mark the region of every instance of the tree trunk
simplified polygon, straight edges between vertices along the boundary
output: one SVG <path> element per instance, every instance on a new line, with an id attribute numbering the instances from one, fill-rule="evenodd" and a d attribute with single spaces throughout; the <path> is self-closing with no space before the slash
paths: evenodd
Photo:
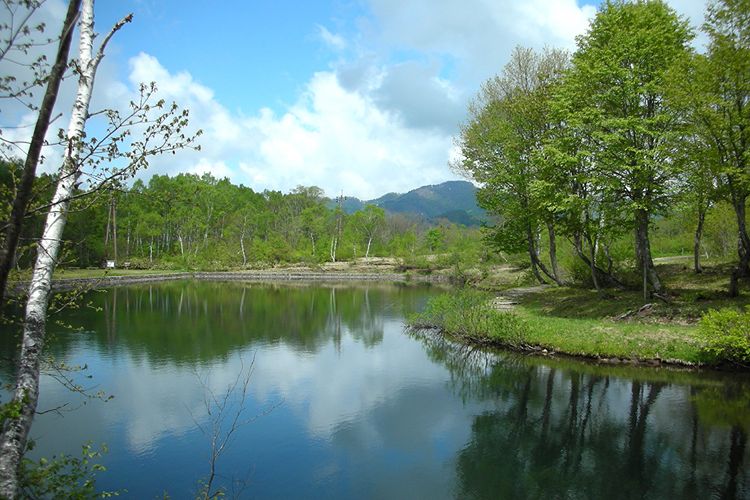
<path id="1" fill-rule="evenodd" d="M 700 252 L 701 240 L 705 219 L 706 213 L 706 209 L 702 204 L 698 209 L 698 221 L 694 237 L 694 246 L 693 250 L 694 254 L 694 273 L 702 273 L 703 270 L 700 261 Z"/>
<path id="2" fill-rule="evenodd" d="M 115 264 L 118 259 L 118 247 L 117 232 L 116 209 L 116 200 L 114 197 L 112 200 L 112 218 L 113 240 L 113 253 Z"/>
<path id="3" fill-rule="evenodd" d="M 369 254 L 371 246 L 372 238 L 373 237 L 369 237 L 366 249 L 366 253 L 365 258 L 369 258 Z"/>
<path id="4" fill-rule="evenodd" d="M 590 264 L 590 268 L 592 280 L 594 287 L 598 293 L 601 293 L 601 287 L 598 280 L 597 275 L 596 257 L 597 251 L 597 246 L 591 240 L 587 235 L 587 241 L 589 246 L 590 252 L 590 259 L 589 257 Z"/>
<path id="5" fill-rule="evenodd" d="M 662 291 L 661 283 L 655 269 L 651 254 L 649 236 L 649 214 L 644 209 L 636 210 L 635 217 L 636 230 L 635 239 L 635 246 L 636 264 L 644 277 L 644 297 L 648 298 L 648 286 L 650 285 L 654 292 L 658 293 Z"/>
<path id="6" fill-rule="evenodd" d="M 623 286 L 621 282 L 614 277 L 611 272 L 611 258 L 608 272 L 598 267 L 594 261 L 593 269 L 596 274 L 596 279 L 600 287 L 605 286 Z M 574 233 L 572 241 L 575 253 L 588 268 L 592 270 L 592 260 L 585 254 L 583 247 L 583 236 L 579 233 Z M 587 241 L 589 238 L 587 234 Z"/>
<path id="7" fill-rule="evenodd" d="M 240 241 L 241 251 L 243 259 L 243 266 L 244 268 L 247 264 L 247 258 L 245 249 L 244 240 L 245 235 L 244 230 L 243 230 L 240 236 Z"/>
<path id="8" fill-rule="evenodd" d="M 130 256 L 130 252 L 131 234 L 131 227 L 130 222 L 128 222 L 126 234 L 126 258 L 127 260 Z"/>
<path id="9" fill-rule="evenodd" d="M 546 282 L 541 275 L 539 271 L 538 265 L 538 260 L 531 226 L 527 224 L 527 247 L 530 259 L 532 272 L 535 277 L 540 284 L 546 284 Z"/>
<path id="10" fill-rule="evenodd" d="M 336 261 L 337 238 L 337 237 L 332 237 L 330 252 L 330 255 L 331 261 L 335 263 Z"/>
<path id="11" fill-rule="evenodd" d="M 41 153 L 61 82 L 67 67 L 69 51 L 74 30 L 74 26 L 80 6 L 81 0 L 70 0 L 63 26 L 55 62 L 51 70 L 46 88 L 28 150 L 24 165 L 19 188 L 14 199 L 4 245 L 0 250 L 0 309 L 4 303 L 5 293 L 9 274 L 13 266 L 27 208 L 31 198 L 36 169 Z"/>
<path id="12" fill-rule="evenodd" d="M 108 258 L 109 254 L 107 249 L 108 247 L 111 231 L 112 208 L 111 199 L 108 205 L 108 216 L 106 225 L 103 245 L 103 249 L 105 258 Z"/>
<path id="13" fill-rule="evenodd" d="M 207 220 L 206 222 L 206 226 L 203 237 L 203 247 L 206 248 L 207 246 L 208 237 L 213 210 L 213 205 L 210 205 L 208 212 Z M 196 254 L 197 256 L 197 252 L 196 250 Z"/>
<path id="14" fill-rule="evenodd" d="M 149 262 L 151 266 L 153 263 L 153 236 L 150 241 L 149 248 Z"/>
<path id="15" fill-rule="evenodd" d="M 129 16 L 118 23 L 105 38 L 97 53 L 93 57 L 94 21 L 93 0 L 83 0 L 80 25 L 79 70 L 78 88 L 68 128 L 65 152 L 58 182 L 46 220 L 30 284 L 24 322 L 21 350 L 11 405 L 18 405 L 19 416 L 6 419 L 0 438 L 0 498 L 16 498 L 19 492 L 18 469 L 27 445 L 28 435 L 38 403 L 40 363 L 45 337 L 47 308 L 50 296 L 52 275 L 59 255 L 71 197 L 75 190 L 75 185 L 80 173 L 79 156 L 96 71 L 108 41 L 118 29 L 133 17 Z"/>
<path id="16" fill-rule="evenodd" d="M 539 257 L 539 252 L 537 244 L 537 238 L 534 233 L 530 224 L 527 224 L 527 241 L 532 267 L 532 271 L 539 282 L 543 284 L 546 283 L 538 271 L 540 271 L 549 278 L 559 285 L 563 284 L 554 274 L 549 271 Z"/>
<path id="17" fill-rule="evenodd" d="M 603 244 L 604 249 L 604 253 L 607 259 L 607 267 L 606 274 L 610 275 L 611 276 L 612 275 L 613 265 L 614 265 L 613 260 L 610 253 L 609 243 L 604 242 L 606 243 Z"/>
<path id="18" fill-rule="evenodd" d="M 556 235 L 554 225 L 552 222 L 547 222 L 548 233 L 549 239 L 549 255 L 552 274 L 556 283 L 561 284 L 562 282 L 560 276 L 556 252 Z"/>
<path id="19" fill-rule="evenodd" d="M 746 221 L 745 197 L 739 197 L 732 202 L 735 210 L 738 228 L 738 246 L 739 266 L 738 264 L 739 277 L 744 278 L 750 276 L 750 237 L 747 232 Z"/>

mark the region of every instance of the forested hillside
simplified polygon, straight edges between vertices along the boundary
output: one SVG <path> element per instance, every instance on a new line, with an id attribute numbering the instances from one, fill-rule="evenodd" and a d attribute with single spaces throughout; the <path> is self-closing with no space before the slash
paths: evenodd
<path id="1" fill-rule="evenodd" d="M 75 201 L 65 237 L 64 266 L 82 267 L 101 266 L 105 260 L 115 260 L 118 266 L 175 268 L 198 267 L 214 269 L 296 262 L 333 262 L 361 257 L 380 256 L 414 257 L 418 255 L 440 253 L 458 244 L 479 246 L 479 228 L 467 228 L 443 219 L 412 212 L 387 211 L 372 204 L 362 204 L 359 209 L 349 212 L 335 200 L 327 199 L 319 188 L 301 186 L 287 194 L 276 191 L 257 192 L 245 186 L 232 184 L 228 179 L 217 179 L 210 175 L 180 174 L 174 177 L 155 175 L 146 183 L 139 180 L 128 186 L 88 194 Z M 3 207 L 9 206 L 18 172 L 3 162 L 0 173 L 3 189 Z M 55 179 L 45 175 L 36 179 L 36 204 L 43 206 Z M 25 230 L 25 241 L 30 243 L 41 228 L 40 210 L 33 210 Z M 29 244 L 19 258 L 18 268 L 28 267 L 33 254 Z M 440 202 L 446 206 L 454 206 L 450 195 L 442 194 Z M 466 197 L 457 201 L 466 204 Z"/>
<path id="2" fill-rule="evenodd" d="M 478 226 L 486 220 L 486 212 L 478 206 L 476 198 L 477 189 L 472 183 L 464 181 L 448 181 L 437 185 L 423 186 L 403 194 L 395 193 L 389 193 L 373 200 L 364 201 L 354 197 L 345 197 L 342 204 L 344 210 L 348 213 L 352 213 L 370 204 L 383 208 L 388 213 L 416 216 L 427 221 L 438 222 L 442 219 L 458 224 L 469 226 Z M 333 207 L 337 201 L 331 200 L 329 206 Z"/>

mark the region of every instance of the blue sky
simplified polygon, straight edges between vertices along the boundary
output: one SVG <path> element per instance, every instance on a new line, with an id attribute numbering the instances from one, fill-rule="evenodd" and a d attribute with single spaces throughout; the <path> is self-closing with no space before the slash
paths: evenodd
<path id="1" fill-rule="evenodd" d="M 122 16 L 133 11 L 134 21 L 115 35 L 97 78 L 93 107 L 121 106 L 141 81 L 156 81 L 163 97 L 190 109 L 193 127 L 203 129 L 202 151 L 155 159 L 148 170 L 138 175 L 146 179 L 155 173 L 208 172 L 257 189 L 275 189 L 287 191 L 300 184 L 321 186 L 330 196 L 339 193 L 367 198 L 456 178 L 448 163 L 458 155 L 454 140 L 468 103 L 483 81 L 501 70 L 514 46 L 575 48 L 575 36 L 584 32 L 597 2 L 574 0 L 344 0 L 294 2 L 287 0 L 261 0 L 202 2 L 182 0 L 99 0 L 96 6 L 97 31 L 104 32 Z M 705 6 L 703 0 L 670 0 L 676 10 L 698 24 Z M 51 27 L 63 16 L 64 0 L 47 0 L 43 14 Z M 69 107 L 73 84 L 66 82 L 59 107 L 64 114 Z"/>
<path id="2" fill-rule="evenodd" d="M 102 27 L 113 25 L 126 12 L 134 12 L 134 22 L 118 33 L 115 42 L 124 60 L 144 51 L 158 58 L 161 64 L 172 71 L 189 71 L 195 79 L 213 90 L 230 109 L 241 109 L 250 112 L 265 106 L 281 111 L 284 106 L 294 101 L 304 84 L 315 71 L 328 67 L 332 56 L 320 40 L 318 26 L 333 26 L 344 29 L 349 34 L 356 19 L 365 14 L 359 2 L 336 2 L 275 0 L 225 1 L 212 3 L 217 7 L 208 8 L 205 2 L 173 0 L 105 1 L 99 0 L 97 24 Z M 128 66 L 122 65 L 123 73 Z"/>

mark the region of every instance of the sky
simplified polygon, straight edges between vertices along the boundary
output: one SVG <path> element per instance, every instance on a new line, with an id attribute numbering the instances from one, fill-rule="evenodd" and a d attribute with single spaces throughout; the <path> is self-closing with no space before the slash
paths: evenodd
<path id="1" fill-rule="evenodd" d="M 97 78 L 91 111 L 119 106 L 131 99 L 140 82 L 156 82 L 160 96 L 190 110 L 191 129 L 202 129 L 201 149 L 153 159 L 149 168 L 137 175 L 146 180 L 154 174 L 207 173 L 261 191 L 268 189 L 288 191 L 299 185 L 322 187 L 328 196 L 342 194 L 366 199 L 459 178 L 448 166 L 459 155 L 455 139 L 469 103 L 483 82 L 501 71 L 515 45 L 575 49 L 575 36 L 583 34 L 599 3 L 593 0 L 307 0 L 225 0 L 210 2 L 179 0 L 100 0 L 95 7 L 96 31 L 102 33 L 130 11 L 135 17 L 111 41 Z M 0 125 L 6 138 L 23 137 L 35 117 L 0 102 Z M 668 0 L 675 10 L 696 26 L 702 23 L 705 0 Z M 38 16 L 46 22 L 50 33 L 57 31 L 65 12 L 64 0 L 47 0 Z M 57 108 L 63 116 L 52 128 L 64 126 L 73 99 L 74 81 L 64 82 Z M 43 169 L 54 170 L 58 153 L 47 150 Z M 0 72 L 16 71 L 0 64 Z"/>

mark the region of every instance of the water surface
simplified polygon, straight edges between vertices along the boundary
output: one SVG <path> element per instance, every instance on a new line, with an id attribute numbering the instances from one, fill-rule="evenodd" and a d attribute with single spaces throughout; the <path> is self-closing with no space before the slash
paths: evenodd
<path id="1" fill-rule="evenodd" d="M 219 484 L 247 498 L 746 498 L 750 496 L 750 384 L 745 376 L 597 366 L 574 362 L 492 354 L 448 344 L 430 335 L 406 335 L 403 326 L 405 316 L 420 309 L 436 289 L 391 285 L 271 285 L 185 281 L 118 288 L 87 294 L 83 307 L 58 313 L 54 320 L 83 329 L 75 332 L 51 323 L 50 355 L 67 363 L 88 366 L 76 379 L 93 390 L 115 395 L 110 401 L 88 400 L 72 394 L 51 377 L 43 378 L 40 411 L 68 403 L 61 415 L 53 412 L 39 416 L 31 433 L 39 444 L 33 456 L 78 452 L 83 442 L 107 443 L 110 452 L 102 459 L 108 471 L 99 475 L 97 486 L 108 490 L 127 489 L 126 498 L 154 498 L 166 491 L 174 498 L 189 498 L 208 471 L 212 419 L 207 414 L 206 395 L 215 394 L 212 414 L 228 389 L 249 368 L 253 368 L 241 423 L 224 453 L 218 459 Z M 239 389 L 228 397 L 227 416 L 239 409 Z M 4 357 L 12 356 L 10 332 L 3 333 Z M 3 362 L 3 378 L 10 378 L 10 361 Z M 224 418 L 222 432 L 228 429 L 232 418 Z"/>

